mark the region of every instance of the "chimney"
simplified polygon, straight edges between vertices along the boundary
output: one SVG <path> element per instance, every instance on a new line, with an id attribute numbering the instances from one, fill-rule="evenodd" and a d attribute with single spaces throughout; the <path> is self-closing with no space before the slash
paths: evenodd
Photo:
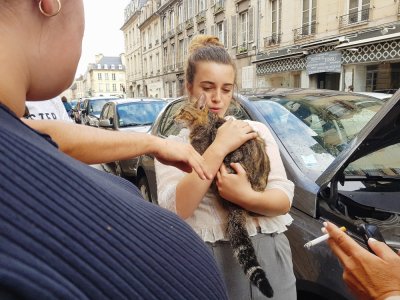
<path id="1" fill-rule="evenodd" d="M 102 58 L 103 58 L 103 54 L 100 53 L 95 55 L 95 61 L 97 65 Z"/>

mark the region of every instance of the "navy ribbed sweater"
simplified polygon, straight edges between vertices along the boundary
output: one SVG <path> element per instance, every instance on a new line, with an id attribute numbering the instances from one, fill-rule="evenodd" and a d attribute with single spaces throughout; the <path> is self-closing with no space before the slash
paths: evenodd
<path id="1" fill-rule="evenodd" d="M 186 223 L 173 214 L 142 199 L 136 187 L 129 182 L 85 165 L 61 153 L 48 137 L 39 134 L 25 125 L 7 109 L 0 105 L 0 297 L 8 294 L 16 298 L 31 299 L 226 299 L 225 287 L 213 258 L 201 240 Z"/>

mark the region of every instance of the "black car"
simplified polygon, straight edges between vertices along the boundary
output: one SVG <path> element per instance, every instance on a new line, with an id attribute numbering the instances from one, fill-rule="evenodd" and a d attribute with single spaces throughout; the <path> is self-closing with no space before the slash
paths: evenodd
<path id="1" fill-rule="evenodd" d="M 108 102 L 112 100 L 117 100 L 122 98 L 114 97 L 90 97 L 92 98 L 88 98 L 84 99 L 82 106 L 80 115 L 81 121 L 82 124 L 91 126 L 98 127 L 98 123 L 100 114 L 104 105 Z"/>
<path id="2" fill-rule="evenodd" d="M 282 159 L 289 179 L 295 183 L 295 194 L 290 214 L 294 220 L 286 234 L 292 247 L 294 270 L 297 280 L 298 299 L 353 299 L 342 279 L 342 269 L 337 259 L 325 243 L 318 244 L 309 250 L 304 247 L 305 243 L 321 235 L 322 223 L 326 220 L 347 228 L 349 234 L 365 247 L 365 244 L 358 229 L 361 224 L 371 224 L 376 225 L 389 245 L 396 249 L 400 249 L 400 147 L 400 131 L 398 127 L 400 123 L 400 92 L 387 102 L 367 96 L 343 92 L 324 90 L 296 89 L 255 90 L 238 96 L 239 108 L 234 108 L 237 118 L 257 120 L 267 125 L 274 136 L 279 146 Z M 147 200 L 157 203 L 157 191 L 153 157 L 144 155 L 139 158 L 138 169 L 139 187 Z M 152 134 L 163 137 L 179 133 L 180 127 L 173 121 L 173 116 L 185 100 L 176 100 L 168 105 L 160 115 L 152 127 Z"/>
<path id="3" fill-rule="evenodd" d="M 99 118 L 99 127 L 107 130 L 118 131 L 130 131 L 147 133 L 160 111 L 164 108 L 167 103 L 165 100 L 149 98 L 129 98 L 127 99 L 111 100 L 104 105 Z M 110 169 L 117 175 L 123 177 L 135 177 L 137 168 L 137 158 L 133 158 L 127 160 L 117 161 L 108 164 L 104 164 L 105 168 Z"/>

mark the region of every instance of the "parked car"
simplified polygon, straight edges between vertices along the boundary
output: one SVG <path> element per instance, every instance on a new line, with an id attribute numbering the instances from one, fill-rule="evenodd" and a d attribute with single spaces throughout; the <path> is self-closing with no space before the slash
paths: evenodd
<path id="1" fill-rule="evenodd" d="M 161 110 L 167 103 L 166 101 L 159 99 L 152 99 L 148 98 L 144 99 L 128 98 L 129 99 L 111 100 L 105 104 L 101 112 L 99 119 L 99 127 L 104 129 L 116 131 L 124 131 L 147 132 L 149 131 L 151 126 Z M 137 168 L 137 158 L 127 160 L 117 161 L 110 164 L 105 165 L 113 170 L 114 170 L 116 175 L 124 177 L 135 177 Z"/>
<path id="2" fill-rule="evenodd" d="M 342 268 L 325 242 L 308 249 L 304 248 L 305 243 L 321 235 L 322 224 L 326 219 L 347 228 L 349 234 L 365 247 L 363 240 L 357 229 L 359 224 L 368 223 L 377 225 L 389 245 L 400 250 L 400 163 L 399 125 L 400 106 L 400 92 L 386 103 L 375 98 L 354 93 L 323 90 L 297 89 L 254 90 L 237 96 L 239 107 L 235 108 L 237 118 L 257 120 L 265 124 L 270 130 L 278 143 L 282 159 L 289 179 L 295 183 L 295 193 L 291 213 L 294 220 L 286 234 L 292 247 L 294 270 L 297 280 L 298 299 L 353 299 L 342 280 Z M 138 185 L 147 200 L 157 203 L 157 189 L 154 166 L 154 158 L 148 155 L 144 155 L 139 158 L 138 167 Z M 185 100 L 174 100 L 163 110 L 153 125 L 151 133 L 162 138 L 177 134 L 181 128 L 174 122 L 173 117 Z"/>
<path id="3" fill-rule="evenodd" d="M 83 106 L 81 110 L 81 114 L 80 115 L 82 124 L 91 126 L 98 127 L 99 117 L 103 107 L 106 103 L 112 100 L 118 100 L 122 98 L 114 97 L 92 97 L 90 98 L 86 98 L 83 102 Z"/>

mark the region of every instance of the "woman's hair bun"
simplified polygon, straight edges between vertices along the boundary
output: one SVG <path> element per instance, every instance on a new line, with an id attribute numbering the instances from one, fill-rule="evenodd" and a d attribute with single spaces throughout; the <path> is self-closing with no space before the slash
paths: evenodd
<path id="1" fill-rule="evenodd" d="M 203 47 L 210 46 L 224 47 L 222 43 L 220 42 L 218 37 L 212 35 L 208 35 L 200 34 L 194 37 L 191 42 L 188 49 L 189 55 L 193 53 L 198 49 Z"/>

